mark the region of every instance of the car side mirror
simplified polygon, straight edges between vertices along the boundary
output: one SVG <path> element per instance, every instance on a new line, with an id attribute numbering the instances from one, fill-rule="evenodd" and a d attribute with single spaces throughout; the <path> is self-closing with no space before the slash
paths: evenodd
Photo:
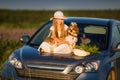
<path id="1" fill-rule="evenodd" d="M 29 35 L 23 35 L 20 39 L 21 42 L 25 44 L 29 41 L 30 37 Z"/>
<path id="2" fill-rule="evenodd" d="M 119 52 L 120 50 L 120 44 L 119 42 L 117 46 L 114 50 L 113 48 L 113 52 Z"/>

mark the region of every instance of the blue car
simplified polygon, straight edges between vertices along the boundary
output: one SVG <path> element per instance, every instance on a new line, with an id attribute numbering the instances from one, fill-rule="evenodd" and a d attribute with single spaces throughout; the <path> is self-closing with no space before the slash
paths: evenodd
<path id="1" fill-rule="evenodd" d="M 77 39 L 76 45 L 80 46 L 81 44 L 81 38 L 83 34 L 92 41 L 86 45 L 97 46 L 99 49 L 99 53 L 86 56 L 77 56 L 73 54 L 69 56 L 63 55 L 65 54 L 59 55 L 49 55 L 43 55 L 42 52 L 39 52 L 38 49 L 40 45 L 46 38 L 49 34 L 50 32 L 49 28 L 50 28 L 52 24 L 52 20 L 49 21 L 42 26 L 36 31 L 32 37 L 31 37 L 27 35 L 23 35 L 20 40 L 24 43 L 24 46 L 19 49 L 15 50 L 10 56 L 8 60 L 4 63 L 1 74 L 4 80 L 5 79 L 25 80 L 23 79 L 28 80 L 28 79 L 33 80 L 64 80 L 115 80 L 111 77 L 115 77 L 117 76 L 111 76 L 112 65 L 113 65 L 111 60 L 110 62 L 110 57 L 112 56 L 114 52 L 119 52 L 118 48 L 116 47 L 120 45 L 120 22 L 116 20 L 108 19 L 95 18 L 77 17 L 67 17 L 67 19 L 65 19 L 64 23 L 69 26 L 71 22 L 76 22 L 79 28 L 79 33 L 77 37 L 78 41 Z"/>

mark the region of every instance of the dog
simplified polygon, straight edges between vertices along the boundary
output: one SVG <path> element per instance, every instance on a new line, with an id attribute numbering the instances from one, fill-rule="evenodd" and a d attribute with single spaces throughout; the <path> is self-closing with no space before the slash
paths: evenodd
<path id="1" fill-rule="evenodd" d="M 66 53 L 66 51 L 63 45 L 62 46 L 62 47 L 58 45 L 60 44 L 56 44 L 58 43 L 54 41 L 53 38 L 49 37 L 48 36 L 40 46 L 38 50 L 38 51 L 43 52 L 52 53 L 56 52 L 55 53 L 59 52 L 57 53 Z M 67 29 L 65 35 L 66 35 L 64 39 L 66 40 L 64 41 L 68 41 L 69 45 L 67 46 L 71 49 L 70 50 L 67 48 L 66 48 L 68 52 L 72 52 L 72 50 L 74 47 L 77 41 L 77 36 L 79 32 L 79 27 L 78 29 L 77 23 L 73 22 L 72 21 L 70 25 Z M 65 51 L 61 51 L 64 50 L 61 48 L 64 48 Z"/>
<path id="2" fill-rule="evenodd" d="M 70 26 L 67 28 L 66 32 L 67 36 L 66 37 L 66 41 L 68 41 L 71 49 L 73 49 L 76 44 L 78 38 L 77 37 L 79 33 L 79 29 L 77 23 L 75 22 L 71 22 Z"/>

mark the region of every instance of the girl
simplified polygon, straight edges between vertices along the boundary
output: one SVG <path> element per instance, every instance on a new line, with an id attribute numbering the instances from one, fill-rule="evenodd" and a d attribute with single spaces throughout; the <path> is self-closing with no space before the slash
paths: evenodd
<path id="1" fill-rule="evenodd" d="M 43 52 L 47 52 L 50 53 L 50 52 L 54 53 L 67 54 L 72 52 L 69 46 L 69 44 L 65 39 L 66 35 L 66 31 L 68 27 L 68 26 L 64 24 L 64 19 L 66 19 L 66 18 L 63 13 L 62 11 L 57 11 L 54 13 L 54 17 L 51 19 L 53 19 L 53 23 L 50 29 L 51 35 L 50 39 L 51 37 L 52 40 L 50 41 L 54 41 L 54 44 L 53 45 L 49 44 L 49 39 L 47 42 L 43 42 L 40 46 L 40 48 L 41 48 Z"/>

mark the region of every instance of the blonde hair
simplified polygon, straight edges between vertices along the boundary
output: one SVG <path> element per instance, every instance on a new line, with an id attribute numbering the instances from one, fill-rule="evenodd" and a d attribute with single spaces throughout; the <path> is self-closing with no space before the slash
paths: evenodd
<path id="1" fill-rule="evenodd" d="M 52 24 L 54 27 L 56 37 L 60 38 L 66 38 L 65 37 L 66 33 L 65 32 L 64 22 L 60 24 L 61 28 L 61 33 L 60 37 L 58 35 L 57 25 L 56 18 L 53 19 L 53 24 Z"/>

